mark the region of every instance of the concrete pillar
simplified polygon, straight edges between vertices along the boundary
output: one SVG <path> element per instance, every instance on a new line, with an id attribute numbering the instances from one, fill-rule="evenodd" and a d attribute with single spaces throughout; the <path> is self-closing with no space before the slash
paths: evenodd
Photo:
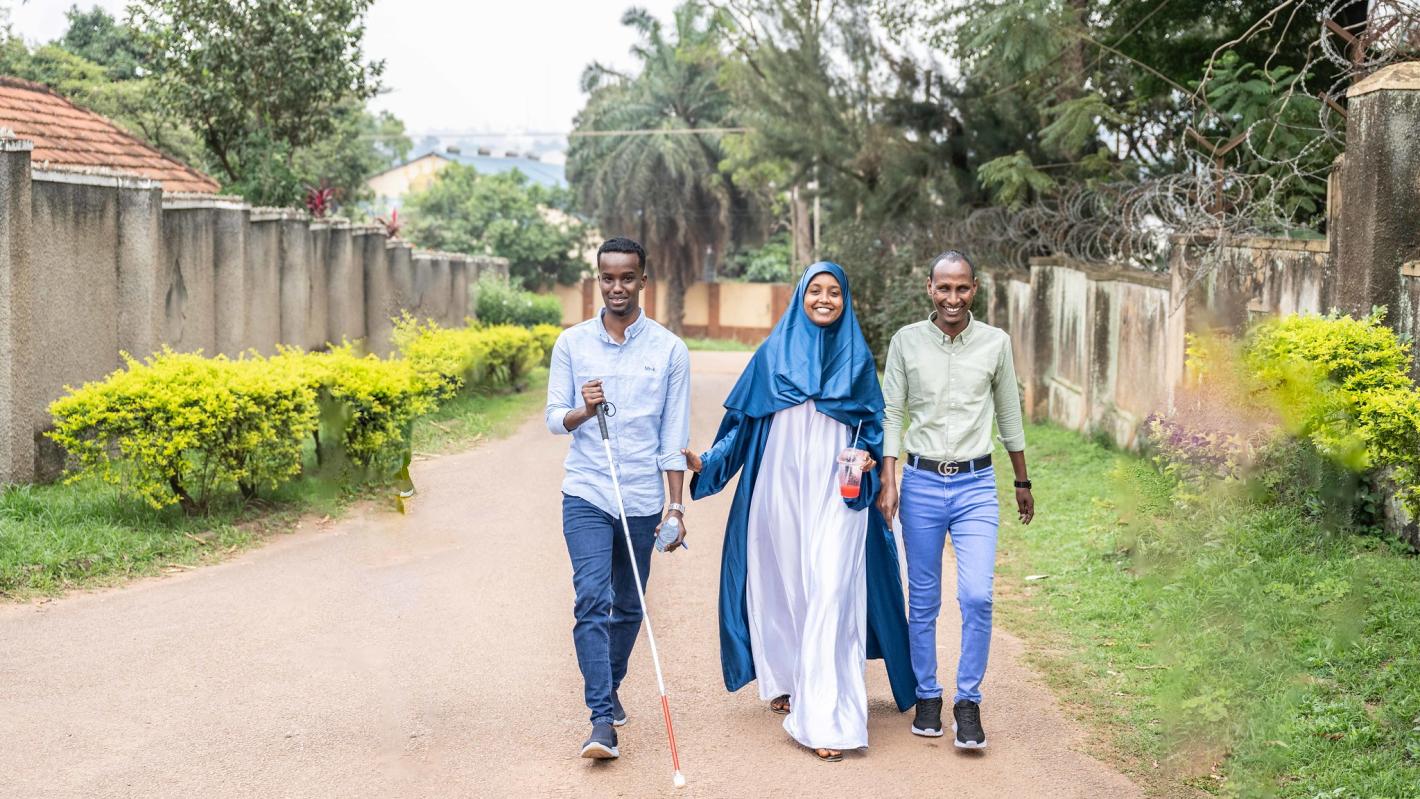
<path id="1" fill-rule="evenodd" d="M 119 349 L 141 358 L 156 352 L 162 344 L 165 322 L 166 282 L 162 262 L 161 220 L 162 216 L 162 195 L 160 185 L 152 181 L 123 180 L 123 190 L 119 192 L 117 257 L 118 295 L 117 329 Z"/>
<path id="2" fill-rule="evenodd" d="M 345 340 L 354 341 L 363 339 L 366 333 L 365 322 L 363 252 L 356 247 L 363 246 L 364 237 L 356 238 L 349 224 L 336 224 L 330 228 L 327 256 L 329 266 L 328 281 L 329 336 L 332 343 L 340 343 Z"/>
<path id="3" fill-rule="evenodd" d="M 247 287 L 248 266 L 246 256 L 246 245 L 249 226 L 249 208 L 237 198 L 224 198 L 214 203 L 213 218 L 215 317 L 216 332 L 215 343 L 216 352 L 232 357 L 239 355 L 246 346 L 246 331 L 248 294 Z"/>
<path id="4" fill-rule="evenodd" d="M 427 316 L 443 326 L 450 327 L 450 308 L 452 304 L 452 276 L 449 255 L 441 253 L 431 260 L 432 271 L 431 282 L 423 301 Z"/>
<path id="5" fill-rule="evenodd" d="M 26 389 L 31 371 L 26 361 L 36 353 L 29 343 L 28 322 L 36 310 L 33 304 L 34 292 L 30 267 L 31 199 L 31 141 L 0 138 L 0 484 L 29 481 L 33 473 L 33 441 L 25 409 L 29 400 Z"/>
<path id="6" fill-rule="evenodd" d="M 294 214 L 286 214 L 280 222 L 279 271 L 280 343 L 290 346 L 310 347 L 311 300 L 312 288 L 309 228 L 305 221 Z"/>
<path id="7" fill-rule="evenodd" d="M 388 257 L 387 236 L 383 230 L 372 228 L 356 229 L 352 242 L 353 251 L 359 255 L 359 269 L 363 279 L 365 346 L 367 351 L 383 356 L 388 354 L 390 325 L 384 309 L 390 305 L 390 289 L 386 264 Z"/>
<path id="8" fill-rule="evenodd" d="M 450 258 L 451 290 L 451 299 L 449 313 L 449 326 L 454 327 L 463 327 L 471 313 L 469 270 L 468 259 L 464 256 L 455 256 Z"/>
<path id="9" fill-rule="evenodd" d="M 1391 323 L 1402 336 L 1413 342 L 1420 341 L 1420 259 L 1403 263 L 1400 269 L 1401 280 L 1400 295 L 1396 311 L 1391 318 Z M 1420 356 L 1412 356 L 1411 378 L 1420 384 Z"/>
<path id="10" fill-rule="evenodd" d="M 1028 359 L 1025 366 L 1017 365 L 1018 377 L 1023 384 L 1024 398 L 1024 413 L 1034 421 L 1048 418 L 1049 391 L 1046 382 L 1054 356 L 1052 333 L 1055 314 L 1050 301 L 1055 271 L 1052 267 L 1032 264 L 1031 269 L 1030 293 L 1032 301 L 1030 312 Z"/>
<path id="11" fill-rule="evenodd" d="M 209 356 L 216 352 L 215 229 L 214 209 L 210 200 L 182 195 L 164 196 L 161 225 L 162 239 L 163 343 L 180 352 L 202 351 Z"/>
<path id="12" fill-rule="evenodd" d="M 1342 168 L 1340 208 L 1333 230 L 1337 240 L 1337 302 L 1341 310 L 1362 316 L 1378 305 L 1388 306 L 1390 323 L 1395 324 L 1401 293 L 1401 264 L 1420 258 L 1420 149 L 1415 143 L 1420 140 L 1420 63 L 1410 62 L 1389 66 L 1356 83 L 1348 90 L 1347 151 Z"/>
<path id="13" fill-rule="evenodd" d="M 708 312 L 707 319 L 708 337 L 712 339 L 718 339 L 722 337 L 722 330 L 720 320 L 720 286 L 718 282 L 707 283 L 708 295 Z"/>
<path id="14" fill-rule="evenodd" d="M 309 223 L 306 231 L 309 294 L 307 324 L 303 346 L 310 350 L 323 350 L 330 341 L 329 322 L 329 246 L 331 223 L 323 221 Z"/>
<path id="15" fill-rule="evenodd" d="M 280 288 L 281 226 L 286 210 L 254 207 L 251 211 L 245 253 L 245 322 L 244 349 L 251 348 L 262 354 L 274 354 L 277 343 L 281 341 L 281 292 Z"/>
<path id="16" fill-rule="evenodd" d="M 393 319 L 409 308 L 413 291 L 412 268 L 413 252 L 406 242 L 396 240 L 384 243 L 384 259 L 376 266 L 382 274 L 378 281 L 383 295 L 367 299 L 367 308 L 373 302 L 372 316 L 366 317 L 369 328 L 369 350 L 384 357 L 393 351 L 390 336 L 393 329 Z"/>
<path id="17" fill-rule="evenodd" d="M 413 254 L 412 265 L 411 290 L 404 308 L 422 322 L 432 317 L 432 298 L 434 279 L 434 257 L 431 253 L 418 252 Z"/>

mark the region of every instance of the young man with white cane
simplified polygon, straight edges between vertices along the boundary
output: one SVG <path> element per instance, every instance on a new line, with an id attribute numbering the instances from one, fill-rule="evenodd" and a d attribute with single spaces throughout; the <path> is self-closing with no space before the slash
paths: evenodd
<path id="1" fill-rule="evenodd" d="M 644 314 L 638 299 L 646 281 L 644 248 L 630 239 L 612 238 L 598 249 L 598 280 L 605 307 L 598 315 L 561 333 L 550 361 L 546 422 L 551 433 L 572 436 L 563 483 L 563 533 L 572 564 L 575 596 L 573 637 L 593 728 L 581 751 L 583 758 L 618 758 L 616 727 L 628 722 L 617 693 L 644 616 L 635 575 L 645 589 L 652 548 L 662 527 L 680 526 L 678 535 L 664 543 L 667 552 L 682 546 L 685 534 L 682 499 L 689 417 L 689 355 L 684 342 Z M 602 437 L 594 418 L 604 402 L 620 486 L 613 486 Z M 672 501 L 662 516 L 667 490 Z"/>
<path id="2" fill-rule="evenodd" d="M 949 536 L 956 555 L 957 596 L 963 622 L 953 710 L 956 748 L 984 749 L 987 740 L 980 716 L 981 691 L 990 646 L 994 561 L 1000 514 L 991 459 L 993 419 L 1014 471 L 1016 510 L 1023 525 L 1033 518 L 1034 504 L 1026 467 L 1021 409 L 1009 335 L 972 317 L 970 309 L 978 288 L 974 267 L 962 252 L 946 251 L 933 260 L 927 289 L 935 309 L 927 320 L 899 329 L 890 343 L 882 387 L 885 401 L 883 483 L 877 504 L 889 521 L 899 511 L 896 458 L 905 447 L 906 461 L 900 500 L 902 535 L 908 570 L 908 633 L 918 701 L 912 732 L 926 737 L 942 736 L 942 688 L 937 679 L 936 623 L 941 604 L 941 574 L 944 543 Z"/>

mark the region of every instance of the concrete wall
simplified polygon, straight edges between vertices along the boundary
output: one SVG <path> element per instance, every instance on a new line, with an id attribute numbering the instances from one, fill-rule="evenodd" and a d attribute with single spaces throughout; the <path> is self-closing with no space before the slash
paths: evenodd
<path id="1" fill-rule="evenodd" d="M 1080 432 L 1101 432 L 1122 446 L 1134 447 L 1141 424 L 1151 413 L 1167 409 L 1172 389 L 1161 367 L 1173 342 L 1168 324 L 1171 312 L 1169 277 L 1054 258 L 1036 258 L 1028 270 L 981 270 L 981 290 L 985 297 L 985 321 L 1011 333 L 1014 359 L 1026 411 L 1032 418 L 1047 419 Z"/>
<path id="2" fill-rule="evenodd" d="M 49 424 L 48 404 L 64 393 L 64 387 L 98 379 L 122 366 L 121 351 L 142 359 L 162 348 L 234 355 L 250 350 L 271 354 L 280 343 L 311 349 L 344 339 L 362 340 L 370 351 L 389 353 L 390 317 L 422 310 L 440 324 L 461 324 L 469 309 L 468 278 L 475 272 L 506 279 L 507 263 L 502 259 L 445 254 L 417 254 L 402 242 L 388 242 L 383 228 L 353 227 L 340 220 L 313 222 L 303 213 L 286 209 L 252 209 L 236 198 L 163 193 L 156 182 L 90 171 L 31 170 L 29 142 L 0 138 L 0 484 L 57 476 L 63 456 L 42 434 Z M 412 264 L 418 260 L 425 270 L 416 297 Z"/>

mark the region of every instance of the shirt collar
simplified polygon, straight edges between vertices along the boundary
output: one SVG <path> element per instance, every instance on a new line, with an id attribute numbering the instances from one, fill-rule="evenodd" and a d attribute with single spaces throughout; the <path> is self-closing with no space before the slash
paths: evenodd
<path id="1" fill-rule="evenodd" d="M 647 314 L 644 308 L 638 308 L 638 317 L 626 328 L 626 338 L 628 342 L 637 336 L 646 328 Z M 599 311 L 596 317 L 599 334 L 604 341 L 616 343 L 605 328 L 604 317 L 607 310 L 604 306 Z"/>
<path id="2" fill-rule="evenodd" d="M 934 310 L 928 317 L 928 321 L 932 324 L 934 332 L 941 336 L 942 342 L 959 342 L 965 345 L 969 340 L 974 329 L 974 315 L 968 310 L 968 323 L 954 340 L 949 337 L 936 326 L 935 322 L 938 316 L 938 312 Z"/>

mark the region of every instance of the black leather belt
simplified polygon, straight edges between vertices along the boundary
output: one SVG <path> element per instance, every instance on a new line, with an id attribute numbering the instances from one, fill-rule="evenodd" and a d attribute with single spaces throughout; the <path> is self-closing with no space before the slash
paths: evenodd
<path id="1" fill-rule="evenodd" d="M 984 455 L 975 459 L 964 461 L 938 461 L 908 453 L 907 465 L 924 470 L 934 471 L 943 476 L 952 476 L 962 472 L 973 473 L 991 467 L 992 459 L 990 454 Z"/>

